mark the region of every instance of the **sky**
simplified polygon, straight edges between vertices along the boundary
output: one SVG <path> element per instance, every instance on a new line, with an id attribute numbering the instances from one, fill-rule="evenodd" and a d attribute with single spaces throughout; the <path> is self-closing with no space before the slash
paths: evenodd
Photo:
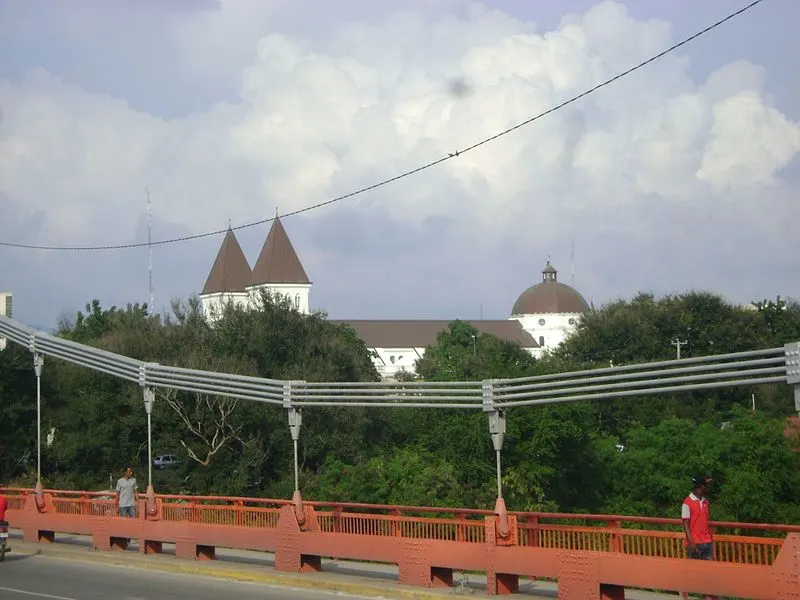
<path id="1" fill-rule="evenodd" d="M 68 246 L 144 243 L 147 239 L 146 190 L 152 202 L 152 240 L 160 240 L 241 225 L 322 202 L 449 155 L 542 112 L 653 55 L 745 5 L 745 0 L 606 1 L 436 0 L 314 2 L 308 0 L 0 0 L 0 242 Z M 282 221 L 313 284 L 310 305 L 334 318 L 507 318 L 517 296 L 539 280 L 547 259 L 596 307 L 646 291 L 659 296 L 697 290 L 716 292 L 735 304 L 779 296 L 800 298 L 800 81 L 797 0 L 766 0 L 745 14 L 627 77 L 511 133 L 411 177 Z M 147 247 L 104 251 L 60 251 L 0 247 L 0 290 L 13 292 L 16 319 L 49 329 L 96 298 L 105 306 L 149 301 Z M 155 307 L 158 312 L 201 291 L 223 235 L 152 248 Z M 269 223 L 236 231 L 252 267 L 268 231 Z"/>

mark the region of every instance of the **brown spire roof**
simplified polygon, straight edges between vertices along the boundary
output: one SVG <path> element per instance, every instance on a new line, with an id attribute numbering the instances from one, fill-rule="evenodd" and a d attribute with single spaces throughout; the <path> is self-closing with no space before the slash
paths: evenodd
<path id="1" fill-rule="evenodd" d="M 311 283 L 300 261 L 279 218 L 275 217 L 273 223 L 250 277 L 250 285 L 258 285 L 272 283 L 283 283 L 306 284 Z"/>
<path id="2" fill-rule="evenodd" d="M 201 294 L 206 294 L 224 292 L 245 292 L 251 275 L 249 264 L 233 231 L 229 228 L 224 238 Z"/>

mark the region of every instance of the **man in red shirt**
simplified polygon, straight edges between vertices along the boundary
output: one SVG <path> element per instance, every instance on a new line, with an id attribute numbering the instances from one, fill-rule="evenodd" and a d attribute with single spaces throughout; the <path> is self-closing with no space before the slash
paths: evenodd
<path id="1" fill-rule="evenodd" d="M 682 515 L 683 527 L 686 537 L 687 553 L 690 559 L 713 560 L 714 556 L 713 540 L 709 524 L 709 503 L 705 495 L 711 479 L 704 476 L 697 476 L 692 479 L 693 490 L 684 500 L 682 507 Z M 706 595 L 705 600 L 715 600 L 714 596 Z"/>
<path id="2" fill-rule="evenodd" d="M 713 560 L 713 542 L 709 525 L 709 504 L 705 496 L 710 479 L 702 476 L 692 478 L 693 490 L 685 499 L 682 506 L 682 514 L 683 526 L 686 537 L 687 550 L 690 557 L 696 559 Z"/>
<path id="3" fill-rule="evenodd" d="M 8 507 L 8 503 L 6 498 L 0 491 L 0 521 L 6 521 L 6 512 Z"/>

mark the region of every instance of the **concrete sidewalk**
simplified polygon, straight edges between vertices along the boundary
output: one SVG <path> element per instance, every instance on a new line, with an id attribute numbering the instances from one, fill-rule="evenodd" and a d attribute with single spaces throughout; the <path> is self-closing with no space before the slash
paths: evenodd
<path id="1" fill-rule="evenodd" d="M 174 544 L 164 544 L 162 555 L 145 555 L 140 553 L 136 541 L 132 539 L 128 550 L 111 552 L 91 551 L 90 536 L 58 535 L 54 544 L 23 544 L 21 531 L 10 529 L 9 544 L 13 549 L 9 556 L 23 554 L 39 554 L 52 558 L 103 563 L 107 565 L 173 573 L 196 574 L 238 581 L 288 586 L 292 588 L 321 590 L 377 598 L 420 599 L 436 599 L 449 598 L 455 595 L 485 595 L 486 577 L 481 574 L 454 573 L 454 587 L 429 589 L 399 585 L 396 565 L 323 559 L 321 573 L 301 574 L 280 572 L 274 569 L 274 557 L 272 553 L 216 548 L 216 561 L 193 561 L 174 558 Z M 520 596 L 532 598 L 557 598 L 557 584 L 520 578 Z M 626 590 L 626 598 L 633 600 L 661 600 L 675 598 L 677 594 L 653 593 L 640 590 Z"/>

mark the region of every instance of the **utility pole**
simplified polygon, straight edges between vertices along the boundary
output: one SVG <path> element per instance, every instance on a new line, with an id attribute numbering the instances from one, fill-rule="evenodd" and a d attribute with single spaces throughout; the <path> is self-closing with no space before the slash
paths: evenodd
<path id="1" fill-rule="evenodd" d="M 686 345 L 689 343 L 686 341 L 680 341 L 677 337 L 675 340 L 671 342 L 671 345 L 675 346 L 677 350 L 677 360 L 681 360 L 681 347 Z"/>

